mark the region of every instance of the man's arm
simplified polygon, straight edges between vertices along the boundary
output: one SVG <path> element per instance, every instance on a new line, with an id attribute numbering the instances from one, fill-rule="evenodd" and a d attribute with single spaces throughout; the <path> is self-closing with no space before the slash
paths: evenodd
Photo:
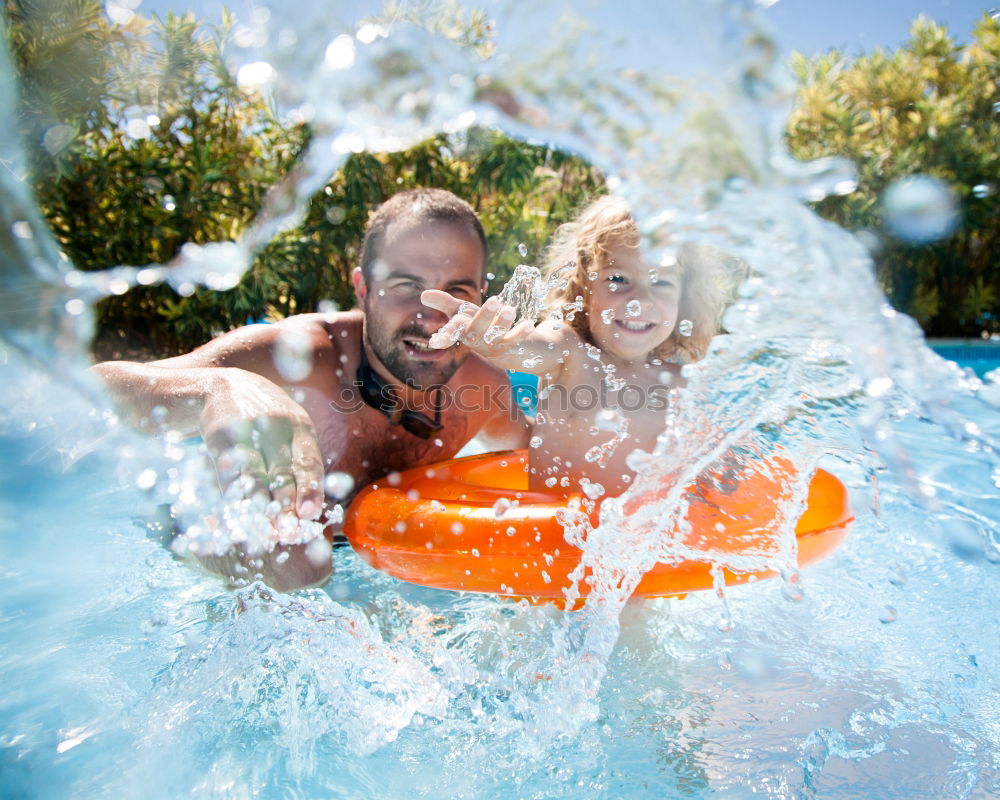
<path id="1" fill-rule="evenodd" d="M 245 495 L 263 492 L 302 519 L 315 520 L 323 509 L 323 462 L 312 421 L 304 409 L 272 380 L 278 377 L 273 361 L 274 345 L 281 330 L 276 326 L 252 326 L 227 333 L 189 354 L 149 364 L 110 361 L 91 368 L 106 382 L 110 393 L 137 428 L 154 433 L 171 429 L 185 435 L 202 434 L 214 458 L 223 486 L 239 481 Z M 330 564 L 302 558 L 301 546 L 280 544 L 257 568 L 275 588 L 286 589 L 322 582 L 329 575 Z M 204 557 L 201 562 L 214 571 L 232 576 L 237 574 L 235 558 Z"/>

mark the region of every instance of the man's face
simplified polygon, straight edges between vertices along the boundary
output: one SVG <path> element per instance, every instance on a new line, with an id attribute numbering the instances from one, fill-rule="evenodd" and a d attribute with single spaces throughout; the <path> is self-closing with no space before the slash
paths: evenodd
<path id="1" fill-rule="evenodd" d="M 423 305 L 420 300 L 421 293 L 429 288 L 443 290 L 464 301 L 480 304 L 484 269 L 482 244 L 474 231 L 464 225 L 445 223 L 390 225 L 378 257 L 373 263 L 362 304 L 365 313 L 367 338 L 373 352 L 397 380 L 421 389 L 448 382 L 469 352 L 461 345 L 444 350 L 431 348 L 426 344 L 431 335 L 447 321 L 447 316 Z"/>

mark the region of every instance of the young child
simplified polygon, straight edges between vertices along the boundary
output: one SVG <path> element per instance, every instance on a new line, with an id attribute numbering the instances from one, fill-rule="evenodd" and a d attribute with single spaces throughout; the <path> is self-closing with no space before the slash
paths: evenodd
<path id="1" fill-rule="evenodd" d="M 447 347 L 460 342 L 501 367 L 541 375 L 538 410 L 531 441 L 530 463 L 532 487 L 579 487 L 592 497 L 620 494 L 634 477 L 625 460 L 636 447 L 650 452 L 665 425 L 666 411 L 673 397 L 671 389 L 681 385 L 680 365 L 703 356 L 712 337 L 719 331 L 721 316 L 730 293 L 724 288 L 726 257 L 715 248 L 687 245 L 653 263 L 644 260 L 639 229 L 625 201 L 608 195 L 588 205 L 575 220 L 560 227 L 546 255 L 548 318 L 535 323 L 527 318 L 515 324 L 516 310 L 492 296 L 480 308 L 438 291 L 423 292 L 422 302 L 452 317 L 430 340 L 432 346 Z"/>

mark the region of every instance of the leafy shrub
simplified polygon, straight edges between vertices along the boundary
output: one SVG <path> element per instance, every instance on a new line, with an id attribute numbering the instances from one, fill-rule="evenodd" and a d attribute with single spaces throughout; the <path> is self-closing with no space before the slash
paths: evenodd
<path id="1" fill-rule="evenodd" d="M 858 164 L 858 189 L 849 195 L 828 198 L 815 205 L 821 215 L 853 231 L 866 231 L 879 237 L 874 254 L 880 282 L 894 306 L 915 316 L 930 336 L 974 336 L 999 330 L 1000 162 L 1000 22 L 985 14 L 975 28 L 973 42 L 966 47 L 957 46 L 946 29 L 920 16 L 912 25 L 910 42 L 894 53 L 879 51 L 850 60 L 835 50 L 813 61 L 797 55 L 792 64 L 801 84 L 796 108 L 788 123 L 788 143 L 793 154 L 801 160 L 839 154 Z M 928 175 L 948 185 L 957 197 L 962 222 L 954 233 L 941 241 L 915 246 L 894 238 L 885 221 L 884 192 L 894 181 L 914 175 Z"/>

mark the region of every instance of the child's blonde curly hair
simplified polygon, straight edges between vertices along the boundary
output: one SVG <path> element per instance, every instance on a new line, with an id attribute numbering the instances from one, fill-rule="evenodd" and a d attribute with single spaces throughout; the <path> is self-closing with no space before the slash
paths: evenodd
<path id="1" fill-rule="evenodd" d="M 587 309 L 591 280 L 589 276 L 606 264 L 610 248 L 617 245 L 640 247 L 641 234 L 628 205 L 623 199 L 613 196 L 603 196 L 589 204 L 574 220 L 559 227 L 546 251 L 545 275 L 555 283 L 545 300 L 548 311 L 561 313 L 583 340 L 592 343 Z M 682 281 L 677 319 L 669 337 L 653 354 L 654 358 L 685 363 L 703 358 L 711 340 L 721 329 L 721 317 L 728 303 L 732 301 L 736 284 L 741 279 L 744 268 L 739 260 L 712 246 L 684 244 L 677 255 Z M 691 335 L 682 335 L 679 329 L 681 320 L 691 321 Z M 583 307 L 576 301 L 582 297 Z"/>

